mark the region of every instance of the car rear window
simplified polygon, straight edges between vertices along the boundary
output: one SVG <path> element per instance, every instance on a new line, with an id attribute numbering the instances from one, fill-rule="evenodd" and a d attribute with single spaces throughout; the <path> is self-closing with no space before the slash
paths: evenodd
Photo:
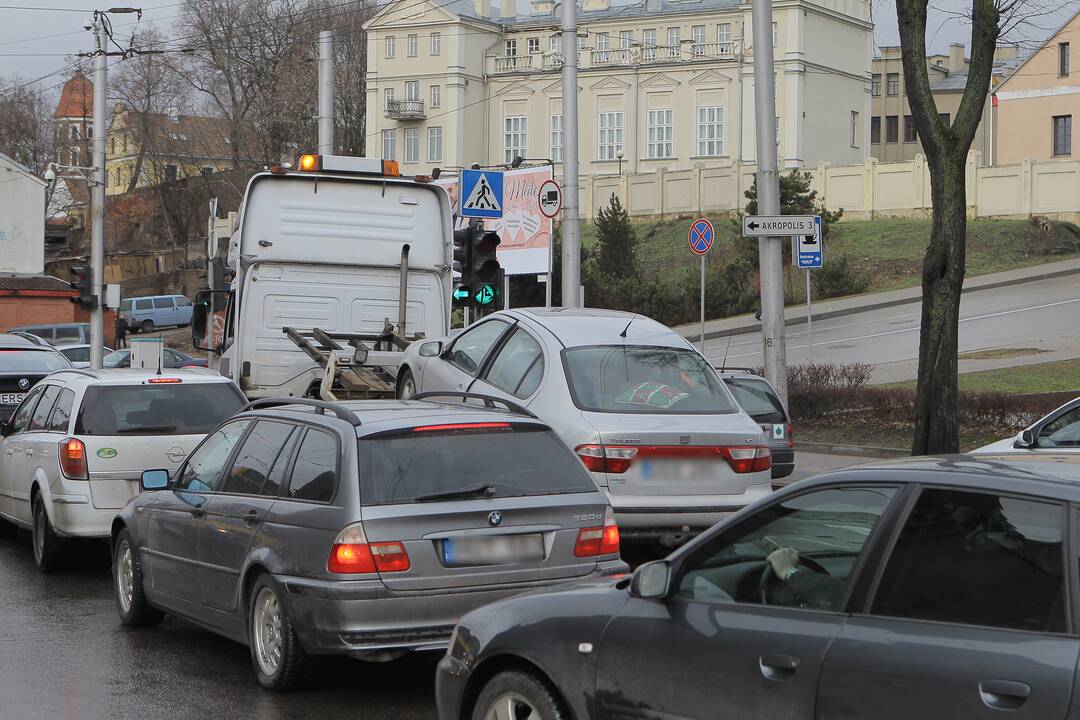
<path id="1" fill-rule="evenodd" d="M 47 373 L 70 367 L 69 363 L 58 353 L 47 349 L 35 350 L 0 350 L 0 373 L 16 373 L 20 372 L 33 373 Z"/>
<path id="2" fill-rule="evenodd" d="M 732 399 L 715 372 L 701 356 L 689 350 L 653 346 L 605 345 L 574 348 L 562 351 L 571 393 L 576 405 L 583 410 L 633 414 L 679 413 L 736 413 Z"/>
<path id="3" fill-rule="evenodd" d="M 595 492 L 597 488 L 580 463 L 551 431 L 533 426 L 507 424 L 505 428 L 482 429 L 415 429 L 376 434 L 358 440 L 361 495 L 363 505 L 383 505 L 415 502 L 417 498 L 445 493 L 451 493 L 491 484 L 491 492 L 477 497 L 495 498 Z"/>
<path id="4" fill-rule="evenodd" d="M 206 434 L 244 405 L 244 398 L 233 384 L 224 382 L 209 383 L 182 383 L 153 385 L 93 386 L 87 389 L 81 404 L 76 426 L 76 435 L 103 435 Z"/>
<path id="5" fill-rule="evenodd" d="M 740 405 L 757 423 L 783 423 L 787 420 L 782 403 L 767 383 L 760 380 L 744 378 L 726 378 L 725 380 Z"/>
<path id="6" fill-rule="evenodd" d="M 73 362 L 89 362 L 89 347 L 75 347 L 73 348 L 64 348 L 60 352 Z"/>

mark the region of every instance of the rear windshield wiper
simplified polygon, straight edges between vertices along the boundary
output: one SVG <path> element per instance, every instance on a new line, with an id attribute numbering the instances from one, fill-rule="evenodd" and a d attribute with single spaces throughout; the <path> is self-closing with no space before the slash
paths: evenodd
<path id="1" fill-rule="evenodd" d="M 496 491 L 495 485 L 489 484 L 484 484 L 469 487 L 458 490 L 449 491 L 418 496 L 414 500 L 414 502 L 425 502 L 476 497 L 490 497 L 494 495 Z"/>
<path id="2" fill-rule="evenodd" d="M 144 426 L 124 428 L 116 430 L 118 434 L 135 433 L 149 433 L 172 432 L 178 428 L 174 425 L 169 426 L 165 425 L 159 426 Z"/>

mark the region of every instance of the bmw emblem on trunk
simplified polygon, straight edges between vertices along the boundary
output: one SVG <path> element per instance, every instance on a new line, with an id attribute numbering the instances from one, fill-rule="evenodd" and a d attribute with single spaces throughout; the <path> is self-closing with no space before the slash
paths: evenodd
<path id="1" fill-rule="evenodd" d="M 501 512 L 497 511 L 492 511 L 488 516 L 488 520 L 489 524 L 493 526 L 497 526 L 501 524 L 502 518 Z"/>
<path id="2" fill-rule="evenodd" d="M 20 389 L 25 391 L 29 388 L 30 384 L 29 379 L 23 378 L 18 381 L 18 385 Z"/>

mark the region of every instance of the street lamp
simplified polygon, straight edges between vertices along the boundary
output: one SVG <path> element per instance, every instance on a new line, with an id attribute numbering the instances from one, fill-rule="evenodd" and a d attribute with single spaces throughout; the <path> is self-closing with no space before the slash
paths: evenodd
<path id="1" fill-rule="evenodd" d="M 624 152 L 621 149 L 617 151 L 616 156 L 619 162 L 619 175 L 622 176 L 622 164 L 624 156 Z"/>

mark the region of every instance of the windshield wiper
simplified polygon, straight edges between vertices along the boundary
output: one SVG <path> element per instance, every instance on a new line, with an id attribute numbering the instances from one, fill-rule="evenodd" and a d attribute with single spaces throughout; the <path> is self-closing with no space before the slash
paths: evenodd
<path id="1" fill-rule="evenodd" d="M 176 430 L 178 426 L 172 425 L 162 425 L 160 426 L 145 426 L 125 428 L 117 430 L 118 434 L 135 433 L 148 433 L 171 432 Z"/>
<path id="2" fill-rule="evenodd" d="M 414 500 L 414 502 L 425 502 L 443 500 L 459 499 L 475 497 L 490 497 L 494 495 L 496 491 L 495 485 L 489 484 L 484 484 L 469 487 L 458 490 L 449 491 L 418 496 Z"/>

